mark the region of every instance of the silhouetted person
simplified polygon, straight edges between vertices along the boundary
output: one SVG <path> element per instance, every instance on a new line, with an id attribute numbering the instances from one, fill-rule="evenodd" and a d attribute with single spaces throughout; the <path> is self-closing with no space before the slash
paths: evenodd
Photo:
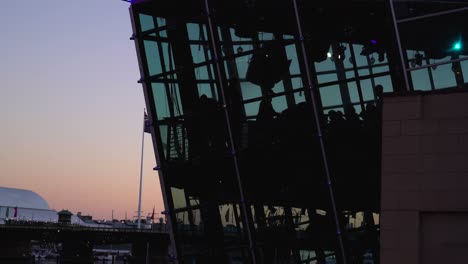
<path id="1" fill-rule="evenodd" d="M 259 111 L 257 117 L 257 121 L 262 122 L 269 122 L 273 120 L 278 114 L 274 109 L 271 102 L 271 98 L 267 96 L 263 99 L 262 100 L 259 107 Z"/>
<path id="2" fill-rule="evenodd" d="M 345 120 L 341 111 L 336 111 L 332 110 L 330 111 L 329 112 L 329 120 L 330 118 L 329 127 L 329 135 L 333 137 L 333 136 L 337 135 L 336 136 L 340 134 L 345 127 Z"/>
<path id="3" fill-rule="evenodd" d="M 193 148 L 192 154 L 196 156 L 197 154 L 202 156 L 207 154 L 208 152 L 212 152 L 216 150 L 220 150 L 224 145 L 224 130 L 222 113 L 216 100 L 209 98 L 205 95 L 202 95 L 194 106 L 193 113 L 190 124 L 191 138 L 191 144 Z"/>
<path id="4" fill-rule="evenodd" d="M 273 90 L 275 83 L 268 81 L 269 82 L 265 82 L 261 87 L 262 91 L 263 91 L 263 95 L 269 97 L 276 94 Z"/>
<path id="5" fill-rule="evenodd" d="M 351 131 L 357 133 L 361 126 L 361 121 L 358 114 L 357 114 L 355 109 L 353 106 L 349 106 L 347 107 L 346 108 L 346 116 L 345 114 L 346 120 L 346 125 L 348 129 L 354 130 L 356 131 Z"/>
<path id="6" fill-rule="evenodd" d="M 381 101 L 382 96 L 383 92 L 383 86 L 379 84 L 380 85 L 376 85 L 375 88 L 375 93 L 376 99 L 377 101 Z"/>
<path id="7" fill-rule="evenodd" d="M 278 114 L 272 107 L 271 100 L 268 96 L 263 98 L 259 106 L 259 110 L 256 121 L 256 133 L 255 131 L 256 136 L 254 140 L 257 147 L 270 149 L 274 140 L 274 134 L 277 132 L 275 128 L 275 118 Z"/>
<path id="8" fill-rule="evenodd" d="M 245 120 L 245 116 L 243 110 L 243 106 L 242 97 L 240 91 L 240 84 L 238 78 L 231 78 L 228 83 L 225 96 L 230 118 L 230 123 L 232 132 L 236 147 L 238 148 L 240 144 L 242 126 Z"/>
<path id="9" fill-rule="evenodd" d="M 382 114 L 383 96 L 383 86 L 381 85 L 377 85 L 376 88 L 377 101 L 376 102 L 377 114 L 379 122 L 380 122 Z"/>
<path id="10" fill-rule="evenodd" d="M 367 102 L 365 109 L 361 112 L 361 116 L 363 119 L 365 123 L 365 127 L 367 122 L 374 122 L 377 118 L 377 109 L 374 103 L 369 102 L 368 104 Z"/>

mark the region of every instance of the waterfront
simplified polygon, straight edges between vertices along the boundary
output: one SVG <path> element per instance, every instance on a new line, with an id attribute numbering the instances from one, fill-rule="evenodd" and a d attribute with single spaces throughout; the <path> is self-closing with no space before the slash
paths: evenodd
<path id="1" fill-rule="evenodd" d="M 114 262 L 111 260 L 96 260 L 92 263 L 97 264 L 101 264 L 105 263 L 110 264 L 112 263 L 117 264 L 124 264 L 128 263 L 128 261 L 122 260 L 115 260 Z M 32 263 L 41 264 L 57 264 L 57 261 L 55 260 L 50 260 L 46 259 L 48 260 L 37 260 L 34 262 Z M 60 263 L 59 261 L 58 263 Z"/>

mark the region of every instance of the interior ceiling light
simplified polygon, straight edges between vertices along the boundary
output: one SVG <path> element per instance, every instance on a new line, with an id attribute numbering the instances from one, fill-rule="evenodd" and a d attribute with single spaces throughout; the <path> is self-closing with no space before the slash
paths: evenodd
<path id="1" fill-rule="evenodd" d="M 458 51 L 462 50 L 462 44 L 461 40 L 453 44 L 452 50 L 454 51 Z"/>
<path id="2" fill-rule="evenodd" d="M 345 46 L 341 44 L 340 45 L 338 48 L 338 54 L 337 58 L 340 60 L 344 60 L 346 58 L 345 54 L 346 46 Z"/>

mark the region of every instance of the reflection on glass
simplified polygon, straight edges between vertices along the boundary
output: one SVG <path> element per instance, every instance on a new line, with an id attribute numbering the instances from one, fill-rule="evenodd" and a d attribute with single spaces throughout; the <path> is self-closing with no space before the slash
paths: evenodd
<path id="1" fill-rule="evenodd" d="M 179 41 L 164 39 L 141 40 L 150 76 L 173 70 L 178 74 L 153 76 L 151 103 L 157 114 L 157 126 L 167 171 L 164 176 L 172 201 L 179 241 L 183 241 L 183 253 L 190 263 L 211 263 L 213 255 L 218 260 L 226 256 L 230 260 L 247 259 L 248 245 L 245 227 L 252 226 L 258 249 L 266 257 L 264 263 L 274 263 L 272 256 L 277 256 L 276 262 L 312 262 L 312 258 L 332 261 L 336 253 L 336 230 L 329 205 L 329 195 L 323 172 L 322 154 L 317 138 L 317 129 L 312 109 L 310 91 L 304 88 L 306 76 L 301 70 L 303 55 L 294 36 L 268 32 L 254 32 L 250 38 L 236 36 L 236 25 L 214 20 L 214 27 L 219 34 L 214 41 L 221 52 L 220 73 L 213 62 L 195 68 L 192 64 L 203 64 L 211 59 L 214 53 L 206 25 L 206 17 L 187 23 L 181 19 L 172 23 L 183 23 L 167 29 L 172 35 L 187 34 Z M 340 206 L 351 208 L 367 199 L 365 185 L 378 186 L 373 180 L 379 175 L 377 154 L 370 149 L 375 146 L 378 135 L 373 129 L 378 126 L 375 119 L 374 86 L 381 83 L 386 93 L 393 90 L 390 75 L 375 77 L 375 73 L 386 73 L 389 69 L 386 60 L 369 65 L 367 56 L 360 55 L 362 46 L 345 44 L 345 61 L 333 61 L 330 57 L 319 63 L 309 61 L 311 73 L 317 72 L 312 84 L 319 97 L 319 116 L 327 155 Z M 282 36 L 280 51 L 291 63 L 289 69 L 278 80 L 270 91 L 246 80 L 246 73 L 251 65 L 253 54 L 265 44 L 275 40 L 275 36 Z M 375 225 L 365 225 L 366 221 L 378 223 L 378 217 L 359 210 L 339 212 L 347 232 L 360 232 Z M 165 24 L 164 19 L 140 15 L 142 31 Z M 295 242 L 310 239 L 312 245 L 324 245 L 323 248 L 290 248 L 276 244 L 285 241 Z M 248 212 L 244 223 L 241 209 L 237 175 L 246 191 Z M 413 72 L 414 87 L 427 87 L 427 70 Z M 239 83 L 230 87 L 231 78 L 238 78 Z M 448 85 L 445 80 L 438 80 L 439 87 Z M 226 98 L 226 103 L 219 96 L 222 88 Z M 352 47 L 357 57 L 350 61 Z M 275 240 L 270 237 L 279 234 L 280 238 Z M 225 120 L 225 108 L 230 120 Z M 369 109 L 362 109 L 362 105 L 367 105 Z M 238 174 L 233 164 L 239 167 Z"/>

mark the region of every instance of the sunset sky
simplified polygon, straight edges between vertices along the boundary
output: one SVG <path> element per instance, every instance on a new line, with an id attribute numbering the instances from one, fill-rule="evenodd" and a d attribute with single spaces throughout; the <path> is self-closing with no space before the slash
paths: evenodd
<path id="1" fill-rule="evenodd" d="M 129 219 L 137 214 L 142 124 L 144 101 L 141 85 L 136 83 L 140 76 L 133 42 L 129 40 L 132 32 L 128 11 L 128 3 L 117 0 L 22 0 L 18 1 L 4 1 L 0 10 L 0 125 L 0 186 L 32 190 L 47 200 L 52 209 L 68 209 L 75 213 L 79 211 L 99 219 L 110 219 L 113 209 L 115 218 L 124 218 L 126 211 Z M 142 210 L 146 214 L 151 212 L 155 206 L 157 212 L 163 211 L 163 206 L 157 174 L 152 169 L 155 165 L 151 139 L 147 134 L 145 148 L 143 202 Z"/>

